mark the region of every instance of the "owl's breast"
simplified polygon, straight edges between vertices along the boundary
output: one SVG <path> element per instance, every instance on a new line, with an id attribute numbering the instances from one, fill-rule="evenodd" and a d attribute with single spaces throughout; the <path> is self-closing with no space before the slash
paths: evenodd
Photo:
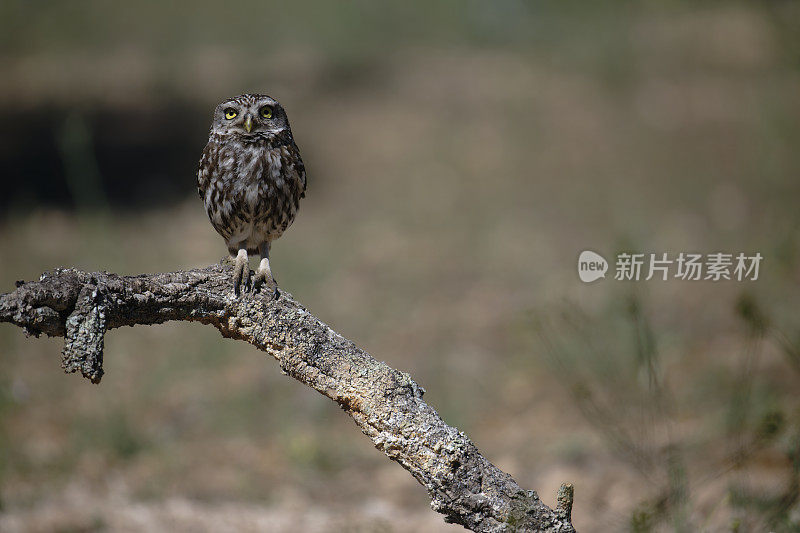
<path id="1" fill-rule="evenodd" d="M 212 223 L 219 233 L 229 242 L 238 239 L 254 242 L 277 238 L 292 223 L 305 187 L 305 171 L 295 146 L 260 146 L 256 143 L 239 143 L 234 147 L 226 143 L 204 153 L 198 176 L 200 193 Z"/>

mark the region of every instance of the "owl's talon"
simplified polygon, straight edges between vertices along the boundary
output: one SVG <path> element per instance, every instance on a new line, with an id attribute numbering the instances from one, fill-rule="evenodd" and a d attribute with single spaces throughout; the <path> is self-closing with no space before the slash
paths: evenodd
<path id="1" fill-rule="evenodd" d="M 264 293 L 270 295 L 272 299 L 277 300 L 280 294 L 277 284 L 272 283 L 272 284 L 263 284 L 260 290 Z"/>
<path id="2" fill-rule="evenodd" d="M 259 269 L 255 274 L 253 281 L 253 291 L 257 292 L 263 289 L 270 290 L 277 293 L 277 284 L 268 269 Z"/>
<path id="3" fill-rule="evenodd" d="M 251 271 L 248 269 L 243 269 L 242 274 L 237 277 L 235 275 L 233 284 L 234 294 L 237 297 L 252 291 L 254 285 L 251 281 Z"/>
<path id="4" fill-rule="evenodd" d="M 251 275 L 251 271 L 248 266 L 245 266 L 243 277 L 241 285 L 243 292 L 250 292 L 253 286 L 251 282 L 252 278 Z"/>
<path id="5" fill-rule="evenodd" d="M 248 258 L 246 249 L 240 249 L 236 257 L 235 262 L 233 280 L 234 295 L 238 297 L 241 293 L 242 288 L 246 290 L 250 284 L 250 271 L 248 263 Z"/>

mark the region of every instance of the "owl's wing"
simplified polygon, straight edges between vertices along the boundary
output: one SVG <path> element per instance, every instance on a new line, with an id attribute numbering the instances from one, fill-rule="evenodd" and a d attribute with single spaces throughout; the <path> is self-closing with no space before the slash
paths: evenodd
<path id="1" fill-rule="evenodd" d="M 202 153 L 199 163 L 197 175 L 197 179 L 198 193 L 201 199 L 205 199 L 205 192 L 214 176 L 214 172 L 216 167 L 215 163 L 218 155 L 219 148 L 216 143 L 209 142 L 205 147 Z"/>
<path id="2" fill-rule="evenodd" d="M 293 143 L 285 147 L 287 151 L 284 157 L 284 161 L 288 162 L 289 170 L 289 174 L 295 179 L 300 191 L 300 198 L 304 198 L 307 183 L 306 178 L 306 172 L 304 164 L 300 155 L 298 147 Z"/>
<path id="3" fill-rule="evenodd" d="M 301 159 L 296 167 L 296 169 L 301 180 L 302 184 L 301 198 L 305 198 L 305 193 L 307 181 L 306 180 L 306 173 L 304 165 Z"/>

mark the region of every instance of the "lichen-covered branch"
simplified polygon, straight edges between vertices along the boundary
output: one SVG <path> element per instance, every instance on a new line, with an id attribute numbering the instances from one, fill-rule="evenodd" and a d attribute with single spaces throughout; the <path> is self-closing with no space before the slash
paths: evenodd
<path id="1" fill-rule="evenodd" d="M 62 364 L 66 372 L 79 372 L 96 384 L 103 376 L 103 341 L 106 330 L 128 325 L 162 323 L 171 320 L 197 321 L 215 326 L 224 336 L 247 341 L 276 358 L 282 371 L 337 402 L 381 451 L 408 470 L 429 492 L 432 508 L 445 515 L 445 519 L 479 532 L 519 531 L 574 532 L 571 522 L 572 487 L 565 485 L 559 493 L 557 509 L 548 508 L 533 491 L 522 490 L 513 479 L 484 458 L 466 435 L 447 425 L 422 398 L 424 390 L 406 374 L 378 361 L 317 319 L 287 294 L 249 294 L 233 298 L 230 266 L 216 265 L 202 269 L 134 276 L 60 269 L 42 275 L 38 282 L 18 283 L 15 292 L 0 295 L 0 322 L 10 322 L 23 328 L 31 335 L 65 336 Z"/>

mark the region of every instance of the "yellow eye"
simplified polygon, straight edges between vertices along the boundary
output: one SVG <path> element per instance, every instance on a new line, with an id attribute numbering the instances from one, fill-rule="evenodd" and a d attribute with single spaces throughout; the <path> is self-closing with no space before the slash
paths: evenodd
<path id="1" fill-rule="evenodd" d="M 236 110 L 232 108 L 229 108 L 225 110 L 225 118 L 229 120 L 235 118 L 238 114 Z"/>
<path id="2" fill-rule="evenodd" d="M 273 114 L 273 110 L 270 106 L 265 106 L 260 109 L 260 113 L 263 118 L 268 119 L 272 118 Z"/>

